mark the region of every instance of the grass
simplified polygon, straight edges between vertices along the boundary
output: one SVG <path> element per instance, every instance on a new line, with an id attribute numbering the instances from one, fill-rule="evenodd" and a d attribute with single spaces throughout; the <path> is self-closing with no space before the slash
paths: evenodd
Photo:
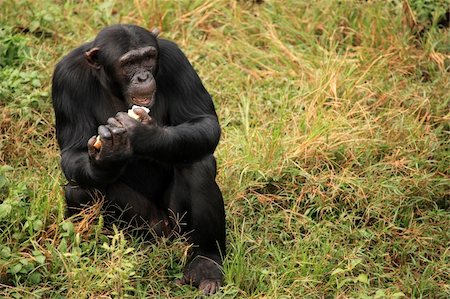
<path id="1" fill-rule="evenodd" d="M 84 212 L 77 221 L 63 218 L 64 204 L 60 186 L 65 182 L 59 166 L 59 151 L 54 138 L 54 121 L 49 92 L 54 64 L 72 48 L 93 38 L 101 27 L 118 22 L 133 23 L 149 28 L 160 26 L 164 38 L 175 40 L 185 52 L 214 98 L 223 131 L 222 139 L 216 152 L 219 167 L 218 180 L 224 194 L 227 214 L 228 254 L 224 265 L 225 282 L 216 298 L 446 298 L 450 296 L 450 124 L 450 36 L 448 28 L 439 28 L 438 22 L 449 1 L 224 1 L 4 1 L 0 5 L 0 298 L 100 298 L 121 297 L 191 298 L 198 295 L 196 288 L 174 286 L 186 261 L 189 244 L 162 239 L 150 244 L 116 229 L 106 229 L 96 207 Z"/>

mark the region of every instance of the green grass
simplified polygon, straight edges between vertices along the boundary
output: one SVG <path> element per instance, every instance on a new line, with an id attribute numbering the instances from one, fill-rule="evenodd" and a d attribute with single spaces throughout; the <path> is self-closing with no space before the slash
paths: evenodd
<path id="1" fill-rule="evenodd" d="M 176 41 L 189 58 L 213 96 L 223 131 L 222 139 L 216 152 L 219 167 L 218 180 L 224 194 L 227 214 L 228 254 L 224 264 L 225 282 L 217 298 L 450 298 L 450 34 L 448 28 L 438 28 L 437 23 L 449 1 L 264 1 L 257 5 L 252 1 L 20 1 L 4 0 L 0 5 L 0 298 L 105 298 L 114 297 L 151 298 L 191 298 L 199 294 L 194 287 L 174 285 L 186 261 L 189 244 L 161 239 L 151 245 L 116 229 L 106 229 L 97 207 L 85 212 L 79 221 L 63 220 L 64 202 L 60 186 L 65 182 L 59 166 L 59 151 L 55 139 L 50 95 L 51 75 L 56 62 L 71 49 L 93 38 L 101 27 L 118 22 L 133 23 L 149 28 L 162 27 L 162 36 Z"/>

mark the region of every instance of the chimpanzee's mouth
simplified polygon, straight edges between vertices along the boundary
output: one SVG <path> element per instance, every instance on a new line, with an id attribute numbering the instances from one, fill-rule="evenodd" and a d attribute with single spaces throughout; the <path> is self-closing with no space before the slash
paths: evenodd
<path id="1" fill-rule="evenodd" d="M 140 96 L 132 97 L 132 101 L 131 99 L 132 104 L 146 107 L 148 108 L 153 105 L 155 96 L 155 93 L 149 97 L 147 96 Z"/>
<path id="2" fill-rule="evenodd" d="M 133 97 L 132 100 L 133 104 L 141 106 L 147 106 L 151 103 L 151 99 L 149 98 L 139 98 Z"/>

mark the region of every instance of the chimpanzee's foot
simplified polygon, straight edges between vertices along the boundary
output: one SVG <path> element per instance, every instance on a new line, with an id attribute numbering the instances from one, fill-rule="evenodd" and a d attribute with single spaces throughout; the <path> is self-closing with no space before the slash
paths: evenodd
<path id="1" fill-rule="evenodd" d="M 221 267 L 221 265 L 212 259 L 204 256 L 197 255 L 193 259 L 185 268 L 183 278 L 177 281 L 177 283 L 182 284 L 190 284 L 195 286 L 199 288 L 205 295 L 209 295 L 213 294 L 218 291 L 222 283 L 223 277 L 223 273 Z"/>

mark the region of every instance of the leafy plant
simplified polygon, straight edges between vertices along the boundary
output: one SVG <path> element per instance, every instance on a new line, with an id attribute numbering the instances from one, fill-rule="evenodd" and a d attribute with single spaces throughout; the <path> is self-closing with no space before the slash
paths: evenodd
<path id="1" fill-rule="evenodd" d="M 27 39 L 23 36 L 13 33 L 11 27 L 0 27 L 0 67 L 5 68 L 3 67 L 10 66 L 16 66 L 21 64 L 25 59 L 30 48 L 27 45 Z"/>
<path id="2" fill-rule="evenodd" d="M 7 165 L 1 165 L 0 168 L 0 202 L 2 202 L 8 197 L 9 191 L 9 184 L 8 180 L 6 176 L 6 172 L 9 171 L 13 170 L 13 168 Z M 3 212 L 4 214 L 6 211 L 6 210 L 2 212 L 1 203 L 0 206 L 0 219 Z M 5 208 L 3 209 L 8 209 L 6 208 Z"/>
<path id="3" fill-rule="evenodd" d="M 450 1 L 446 0 L 408 0 L 417 18 L 417 23 L 418 21 L 422 26 L 429 27 L 431 26 L 436 27 L 440 25 L 449 27 L 450 9 Z"/>

